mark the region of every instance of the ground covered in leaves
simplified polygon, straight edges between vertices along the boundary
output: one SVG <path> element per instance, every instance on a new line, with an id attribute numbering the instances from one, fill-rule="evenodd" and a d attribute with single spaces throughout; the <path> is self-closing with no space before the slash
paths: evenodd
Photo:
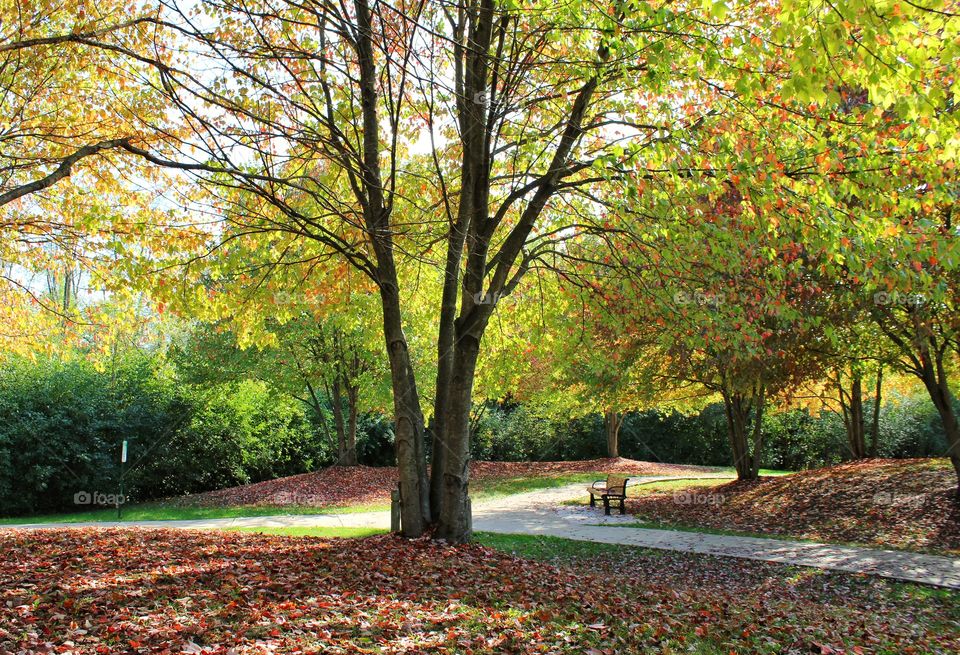
<path id="1" fill-rule="evenodd" d="M 178 498 L 175 502 L 183 506 L 213 507 L 262 506 L 295 506 L 328 507 L 387 503 L 398 479 L 397 469 L 393 467 L 374 467 L 362 466 L 350 467 L 334 466 L 319 471 Z M 646 475 L 687 475 L 712 470 L 702 467 L 645 462 L 621 458 L 564 462 L 472 462 L 471 467 L 472 488 L 477 488 L 489 483 L 516 478 L 543 478 L 594 472 L 623 472 Z"/>
<path id="2" fill-rule="evenodd" d="M 424 540 L 409 542 L 393 536 L 335 540 L 192 531 L 84 529 L 0 532 L 0 652 L 7 653 L 411 653 L 690 653 L 960 653 L 960 594 L 866 578 L 751 562 L 530 537 L 486 536 L 498 550 L 478 545 L 451 547 Z"/>
<path id="3" fill-rule="evenodd" d="M 869 460 L 802 472 L 790 476 L 763 478 L 754 482 L 734 482 L 712 486 L 700 486 L 646 493 L 639 487 L 637 497 L 628 499 L 626 510 L 644 522 L 780 535 L 835 542 L 850 542 L 878 546 L 960 554 L 960 499 L 957 494 L 956 476 L 948 459 L 914 459 L 910 460 Z"/>

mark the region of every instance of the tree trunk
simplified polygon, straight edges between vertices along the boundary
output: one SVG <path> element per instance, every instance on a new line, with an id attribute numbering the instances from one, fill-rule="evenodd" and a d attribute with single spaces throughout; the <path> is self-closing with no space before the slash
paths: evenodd
<path id="1" fill-rule="evenodd" d="M 345 438 L 345 452 L 343 464 L 347 466 L 358 466 L 358 458 L 356 444 L 356 438 L 358 419 L 358 407 L 359 387 L 350 385 L 347 389 L 348 413 L 347 428 Z"/>
<path id="2" fill-rule="evenodd" d="M 958 493 L 960 493 L 960 424 L 953 405 L 953 396 L 950 390 L 947 375 L 943 363 L 942 353 L 932 357 L 930 351 L 922 348 L 920 359 L 922 365 L 921 378 L 941 419 L 943 425 L 949 456 L 958 478 Z"/>
<path id="3" fill-rule="evenodd" d="M 879 428 L 882 393 L 883 365 L 879 364 L 877 372 L 874 403 L 873 408 L 873 417 L 871 429 L 871 440 L 869 450 L 869 456 L 874 458 L 878 456 L 879 448 Z"/>
<path id="4" fill-rule="evenodd" d="M 765 387 L 760 385 L 753 399 L 754 411 L 753 449 L 751 473 L 751 479 L 758 479 L 763 449 L 763 436 L 762 423 L 765 406 Z"/>
<path id="5" fill-rule="evenodd" d="M 480 342 L 477 336 L 467 334 L 459 337 L 454 352 L 454 365 L 450 382 L 444 423 L 446 427 L 444 447 L 441 503 L 437 526 L 437 536 L 453 543 L 463 543 L 472 538 L 468 489 L 470 453 L 469 449 L 470 435 L 470 418 L 472 406 L 472 391 Z"/>
<path id="6" fill-rule="evenodd" d="M 402 534 L 407 537 L 418 537 L 422 535 L 430 519 L 429 491 L 424 450 L 424 422 L 406 340 L 401 327 L 399 298 L 396 292 L 397 286 L 381 285 L 381 294 L 387 351 L 390 364 L 394 406 L 395 428 L 395 445 L 400 481 Z"/>
<path id="7" fill-rule="evenodd" d="M 862 377 L 858 374 L 853 379 L 851 385 L 851 423 L 853 427 L 851 447 L 853 455 L 855 459 L 861 459 L 866 457 L 865 423 L 863 409 Z"/>
<path id="8" fill-rule="evenodd" d="M 748 433 L 748 424 L 751 412 L 753 401 L 756 400 L 758 405 L 757 418 L 762 420 L 763 388 L 760 387 L 759 397 L 754 399 L 749 398 L 741 392 L 734 392 L 724 388 L 722 391 L 728 427 L 728 435 L 733 457 L 733 464 L 737 472 L 738 480 L 752 480 L 758 478 L 760 458 L 762 446 L 762 431 L 759 419 L 754 426 L 754 452 L 751 457 L 750 439 Z"/>
<path id="9" fill-rule="evenodd" d="M 848 447 L 852 459 L 862 459 L 866 457 L 865 424 L 863 410 L 862 377 L 859 373 L 852 373 L 849 391 L 844 388 L 842 373 L 838 370 L 836 381 L 845 429 L 848 441 Z"/>
<path id="10" fill-rule="evenodd" d="M 331 386 L 331 401 L 337 437 L 337 464 L 341 465 L 345 463 L 346 455 L 346 429 L 343 411 L 342 395 L 339 378 L 335 378 Z"/>
<path id="11" fill-rule="evenodd" d="M 381 151 L 380 132 L 381 128 L 378 112 L 378 86 L 380 79 L 375 63 L 375 47 L 372 39 L 375 32 L 368 0 L 355 0 L 356 20 L 356 41 L 362 121 L 362 151 L 360 166 L 363 191 L 362 205 L 364 221 L 377 263 L 375 274 L 381 298 L 384 337 L 391 370 L 391 382 L 394 400 L 395 442 L 400 482 L 402 534 L 407 537 L 421 537 L 430 519 L 429 489 L 424 450 L 424 424 L 415 377 L 403 328 L 398 277 L 394 255 L 393 228 L 390 221 L 390 207 L 385 200 L 380 161 Z"/>
<path id="12" fill-rule="evenodd" d="M 733 462 L 739 479 L 750 479 L 751 464 L 747 454 L 748 446 L 746 436 L 746 420 L 742 406 L 743 402 L 742 397 L 739 393 L 729 393 L 724 389 L 723 397 L 728 428 L 728 437 L 731 447 Z"/>
<path id="13" fill-rule="evenodd" d="M 605 414 L 605 421 L 607 448 L 607 456 L 611 458 L 619 458 L 619 433 L 623 420 L 623 415 L 614 410 L 608 410 Z"/>

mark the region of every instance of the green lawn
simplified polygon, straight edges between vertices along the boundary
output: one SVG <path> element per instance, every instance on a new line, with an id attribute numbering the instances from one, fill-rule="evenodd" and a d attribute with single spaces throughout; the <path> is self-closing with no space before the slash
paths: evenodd
<path id="1" fill-rule="evenodd" d="M 692 487 L 703 487 L 724 485 L 735 480 L 736 476 L 734 474 L 727 477 L 694 477 L 654 481 L 628 486 L 627 491 L 628 497 L 637 497 L 656 492 L 682 490 Z M 590 500 L 586 497 L 570 500 L 563 504 L 569 505 L 586 505 Z M 779 476 L 792 474 L 790 472 L 778 472 L 772 473 Z M 711 476 L 720 476 L 725 471 L 718 471 Z"/>
<path id="2" fill-rule="evenodd" d="M 148 503 L 126 507 L 122 511 L 122 521 L 167 520 L 180 520 L 255 517 L 259 516 L 351 513 L 389 510 L 389 505 L 376 503 L 337 507 L 320 508 L 309 506 L 286 505 L 282 506 L 243 506 L 222 508 L 193 507 L 159 503 Z M 56 514 L 27 517 L 12 517 L 0 518 L 0 525 L 28 523 L 40 523 L 113 522 L 117 521 L 117 509 L 106 509 L 64 514 Z"/>
<path id="3" fill-rule="evenodd" d="M 181 520 L 254 517 L 258 516 L 351 513 L 389 510 L 389 503 L 373 503 L 323 508 L 295 505 L 273 506 L 249 505 L 223 508 L 211 507 L 195 507 L 159 502 L 151 502 L 122 508 L 122 521 L 168 520 Z M 577 483 L 588 484 L 603 477 L 603 473 L 581 473 L 568 475 L 482 480 L 476 483 L 471 494 L 474 501 L 491 499 L 531 491 L 560 487 Z M 117 512 L 113 507 L 97 510 L 26 517 L 14 517 L 0 518 L 0 524 L 42 523 L 109 522 L 117 521 Z"/>
<path id="4" fill-rule="evenodd" d="M 501 497 L 528 492 L 562 487 L 574 484 L 581 484 L 588 485 L 597 480 L 606 478 L 606 474 L 598 472 L 568 474 L 545 476 L 479 480 L 471 483 L 471 497 L 474 501 Z"/>
<path id="5" fill-rule="evenodd" d="M 389 503 L 373 503 L 323 508 L 295 505 L 273 506 L 249 505 L 223 508 L 213 507 L 194 507 L 162 502 L 151 502 L 122 508 L 122 521 L 181 520 L 254 517 L 258 516 L 351 513 L 389 510 Z M 604 476 L 600 473 L 581 473 L 566 475 L 537 477 L 481 480 L 475 484 L 472 495 L 473 501 L 484 500 L 531 491 L 560 487 L 577 483 L 588 484 Z M 41 523 L 112 522 L 117 521 L 117 513 L 114 507 L 96 510 L 38 516 L 0 518 L 0 525 L 28 523 Z"/>
<path id="6" fill-rule="evenodd" d="M 600 471 L 551 476 L 527 477 L 493 480 L 483 480 L 472 483 L 471 496 L 475 501 L 539 490 L 561 487 L 574 484 L 582 484 L 587 485 L 607 477 L 607 473 Z M 628 495 L 633 496 L 648 490 L 658 491 L 684 488 L 694 485 L 709 485 L 709 480 L 716 479 L 718 484 L 728 483 L 737 477 L 733 467 L 706 467 L 710 470 L 702 474 L 706 479 L 693 474 L 688 479 L 656 481 L 628 487 Z M 780 476 L 791 475 L 793 471 L 761 469 L 760 476 Z"/>
<path id="7" fill-rule="evenodd" d="M 258 516 L 351 513 L 389 510 L 389 503 L 369 503 L 345 506 L 320 508 L 312 506 L 289 505 L 277 506 L 249 505 L 222 508 L 185 506 L 175 503 L 152 502 L 123 507 L 121 521 L 177 520 L 254 517 Z M 563 475 L 479 480 L 473 485 L 472 496 L 474 500 L 485 500 L 525 492 L 559 487 L 577 483 L 588 484 L 605 476 L 602 472 Z M 97 510 L 35 516 L 0 518 L 0 525 L 35 523 L 113 522 L 117 520 L 116 508 L 106 508 Z"/>
<path id="8" fill-rule="evenodd" d="M 287 505 L 279 506 L 248 505 L 232 507 L 192 507 L 173 503 L 152 502 L 124 507 L 121 521 L 181 520 L 254 517 L 258 516 L 351 513 L 389 510 L 389 503 L 369 503 L 345 506 L 320 508 L 312 506 Z M 527 492 L 561 487 L 574 484 L 588 485 L 607 476 L 605 472 L 597 471 L 584 473 L 478 480 L 472 484 L 471 497 L 476 502 Z M 113 522 L 117 520 L 116 510 L 111 507 L 97 510 L 26 517 L 12 517 L 0 518 L 0 525 L 40 523 Z M 639 489 L 660 490 L 678 488 L 698 483 L 691 481 L 664 481 L 630 488 L 630 495 L 641 493 Z M 732 468 L 714 468 L 705 476 L 730 473 Z M 791 472 L 763 470 L 761 475 L 785 475 Z"/>

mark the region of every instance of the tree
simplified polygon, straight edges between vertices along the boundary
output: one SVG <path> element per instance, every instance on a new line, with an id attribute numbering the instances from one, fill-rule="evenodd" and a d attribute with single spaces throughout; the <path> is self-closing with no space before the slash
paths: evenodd
<path id="1" fill-rule="evenodd" d="M 187 338 L 175 350 L 177 365 L 195 380 L 221 382 L 257 379 L 301 402 L 312 411 L 337 456 L 337 464 L 351 466 L 358 465 L 356 442 L 358 419 L 364 405 L 379 407 L 383 400 L 384 359 L 382 353 L 367 348 L 368 340 L 355 330 L 351 331 L 335 318 L 325 321 L 305 311 L 282 324 L 274 320 L 268 321 L 266 326 L 272 339 L 266 343 L 241 347 L 235 334 L 229 331 L 230 321 L 225 319 L 219 325 L 201 324 L 194 326 Z M 333 436 L 328 424 L 333 421 Z"/>
<path id="2" fill-rule="evenodd" d="M 619 433 L 626 412 L 648 406 L 654 397 L 649 382 L 639 376 L 629 348 L 625 347 L 616 308 L 607 306 L 595 287 L 584 285 L 564 274 L 561 266 L 542 263 L 515 292 L 511 301 L 519 306 L 499 316 L 486 341 L 487 356 L 478 375 L 479 394 L 488 398 L 502 398 L 509 394 L 522 402 L 532 402 L 565 420 L 594 413 L 602 414 L 608 457 L 619 458 Z M 598 261 L 590 277 L 593 282 L 611 274 L 607 266 Z M 578 257 L 586 260 L 586 252 L 578 247 Z"/>
<path id="3" fill-rule="evenodd" d="M 168 113 L 148 123 L 168 137 L 159 147 L 123 146 L 149 162 L 194 173 L 229 229 L 212 228 L 205 250 L 188 249 L 196 259 L 225 249 L 242 236 L 261 237 L 265 246 L 255 267 L 261 281 L 281 269 L 335 263 L 362 273 L 379 294 L 383 338 L 391 369 L 405 534 L 417 537 L 434 521 L 437 536 L 455 541 L 469 539 L 468 459 L 470 413 L 482 342 L 501 304 L 537 265 L 577 269 L 577 247 L 622 229 L 632 235 L 608 264 L 627 258 L 663 291 L 667 287 L 640 262 L 689 228 L 688 257 L 703 263 L 704 236 L 721 245 L 705 249 L 722 264 L 705 275 L 691 275 L 690 261 L 670 260 L 680 292 L 739 282 L 731 277 L 747 271 L 746 302 L 725 303 L 721 322 L 706 309 L 674 310 L 669 326 L 680 330 L 670 357 L 695 380 L 710 384 L 727 398 L 733 446 L 745 452 L 745 421 L 777 387 L 812 370 L 806 355 L 816 324 L 802 317 L 818 287 L 809 266 L 819 264 L 825 277 L 840 269 L 839 227 L 864 185 L 888 174 L 899 155 L 884 144 L 899 126 L 891 117 L 912 115 L 936 120 L 913 130 L 926 143 L 947 144 L 956 132 L 944 89 L 957 48 L 948 13 L 891 11 L 865 1 L 849 17 L 833 6 L 800 1 L 779 5 L 614 2 L 602 12 L 584 6 L 466 0 L 452 4 L 418 0 L 317 7 L 296 2 L 203 2 L 198 9 L 168 0 L 162 23 L 172 41 L 185 45 L 160 54 L 156 86 L 183 118 L 170 130 Z M 416 303 L 429 303 L 436 326 L 430 477 L 420 392 L 431 357 L 413 351 L 404 328 Z M 717 230 L 675 221 L 680 201 L 700 220 L 704 196 L 715 202 L 749 203 L 751 221 L 720 221 Z M 839 104 L 857 104 L 861 88 L 879 105 L 852 121 L 835 111 Z M 428 268 L 440 298 L 418 297 L 418 274 Z M 813 216 L 830 229 L 804 223 L 783 240 L 777 225 Z M 756 475 L 759 448 L 750 457 L 736 457 L 744 475 Z M 899 56 L 914 64 L 903 78 L 894 72 Z M 762 270 L 780 258 L 785 272 Z M 647 221 L 655 224 L 640 256 Z M 869 63 L 879 58 L 885 69 L 875 75 Z M 837 75 L 839 62 L 850 63 L 850 74 Z M 229 253 L 219 269 L 237 265 Z"/>
<path id="4" fill-rule="evenodd" d="M 600 221 L 564 210 L 563 200 L 580 194 L 588 198 L 609 179 L 629 174 L 646 146 L 692 126 L 711 85 L 702 82 L 699 49 L 714 50 L 724 28 L 662 5 L 613 3 L 606 13 L 544 3 L 522 8 L 489 0 L 451 5 L 428 2 L 370 3 L 358 0 L 351 5 L 319 9 L 295 3 L 202 3 L 211 30 L 171 3 L 169 24 L 190 46 L 191 65 L 222 74 L 200 80 L 175 60 L 164 64 L 163 89 L 202 140 L 184 142 L 184 150 L 198 147 L 203 156 L 189 161 L 181 153 L 140 153 L 155 163 L 194 172 L 217 197 L 220 210 L 237 229 L 314 242 L 316 259 L 338 258 L 365 274 L 379 291 L 385 343 L 391 367 L 404 533 L 416 537 L 434 520 L 438 536 L 457 542 L 469 538 L 467 487 L 471 398 L 482 338 L 501 298 L 513 292 L 529 269 L 573 228 L 582 234 L 609 230 Z M 432 480 L 428 482 L 416 367 L 404 330 L 403 267 L 428 258 L 439 243 L 442 292 L 435 312 L 437 372 L 432 425 Z M 429 137 L 426 157 L 411 153 L 415 128 Z M 685 60 L 661 56 L 670 48 L 664 38 L 691 55 Z M 263 269 L 275 269 L 286 261 L 281 256 Z M 711 72 L 721 71 L 719 58 L 710 59 Z"/>
<path id="5" fill-rule="evenodd" d="M 927 391 L 942 421 L 950 458 L 957 473 L 960 486 L 960 422 L 950 381 L 951 370 L 955 368 L 960 350 L 957 345 L 960 334 L 960 310 L 957 305 L 959 279 L 956 270 L 940 265 L 940 256 L 947 262 L 956 261 L 960 252 L 956 235 L 946 215 L 939 229 L 931 233 L 925 221 L 918 221 L 913 235 L 901 235 L 893 249 L 878 252 L 881 258 L 868 261 L 876 277 L 866 285 L 867 291 L 901 284 L 907 291 L 875 291 L 875 305 L 871 311 L 874 320 L 896 349 L 899 368 L 919 379 Z"/>
<path id="6" fill-rule="evenodd" d="M 170 219 L 170 211 L 160 210 L 163 173 L 147 167 L 126 148 L 134 144 L 141 147 L 163 137 L 143 127 L 166 109 L 147 82 L 154 73 L 153 36 L 158 23 L 155 3 L 73 0 L 63 2 L 0 0 L 0 245 L 2 313 L 0 332 L 5 345 L 24 352 L 41 346 L 69 350 L 82 334 L 109 332 L 107 313 L 99 313 L 81 296 L 98 294 L 109 288 L 112 269 L 125 266 L 116 259 L 119 250 L 155 247 L 156 240 L 189 239 L 190 230 Z M 118 287 L 112 308 L 137 305 Z M 44 338 L 52 332 L 62 333 L 62 344 Z"/>
<path id="7" fill-rule="evenodd" d="M 321 376 L 332 408 L 337 436 L 338 464 L 353 466 L 358 465 L 356 444 L 357 424 L 361 390 L 376 367 L 377 353 L 365 352 L 359 338 L 336 326 L 328 327 L 319 324 L 313 335 L 305 340 L 312 361 L 322 368 Z M 312 386 L 307 386 L 313 403 L 317 403 L 317 398 Z M 297 367 L 302 370 L 303 363 L 297 360 Z M 346 401 L 347 414 L 344 418 L 344 401 Z"/>

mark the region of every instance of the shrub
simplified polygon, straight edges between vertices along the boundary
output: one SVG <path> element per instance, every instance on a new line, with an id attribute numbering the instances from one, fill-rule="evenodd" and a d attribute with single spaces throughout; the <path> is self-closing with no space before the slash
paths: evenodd
<path id="1" fill-rule="evenodd" d="M 174 374 L 156 357 L 134 354 L 121 359 L 108 371 L 99 371 L 84 360 L 12 360 L 0 373 L 0 513 L 14 515 L 75 509 L 74 494 L 81 492 L 117 493 L 120 481 L 120 450 L 123 439 L 129 442 L 129 456 L 124 475 L 125 493 L 137 501 L 252 482 L 308 471 L 332 461 L 332 452 L 307 417 L 301 404 L 258 381 L 200 386 L 178 384 Z"/>

